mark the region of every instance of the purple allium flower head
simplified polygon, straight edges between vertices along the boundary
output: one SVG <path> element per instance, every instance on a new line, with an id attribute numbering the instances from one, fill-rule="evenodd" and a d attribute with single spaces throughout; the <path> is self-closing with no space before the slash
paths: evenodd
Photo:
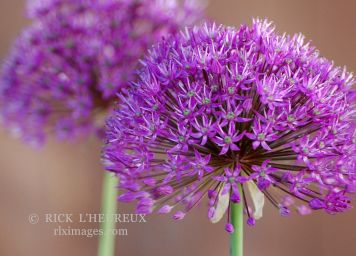
<path id="1" fill-rule="evenodd" d="M 121 95 L 117 109 L 107 121 L 107 144 L 104 151 L 104 158 L 108 170 L 119 174 L 123 198 L 129 198 L 133 201 L 152 200 L 151 212 L 170 213 L 178 220 L 204 198 L 208 197 L 208 216 L 212 222 L 218 222 L 233 203 L 244 203 L 248 224 L 253 225 L 262 215 L 262 210 L 266 199 L 274 205 L 282 216 L 289 216 L 292 210 L 304 215 L 314 210 L 323 209 L 330 213 L 342 212 L 350 208 L 350 194 L 355 192 L 355 91 L 351 90 L 354 83 L 353 76 L 319 55 L 315 48 L 305 43 L 302 35 L 289 36 L 276 34 L 269 21 L 254 20 L 252 27 L 242 26 L 238 29 L 210 24 L 193 28 L 162 41 L 151 49 L 142 62 L 139 81 L 133 84 L 126 96 Z M 229 219 L 225 230 L 233 232 Z"/>
<path id="2" fill-rule="evenodd" d="M 103 121 L 98 122 L 99 117 L 106 113 L 114 97 L 129 81 L 134 79 L 134 71 L 144 53 L 151 44 L 187 25 L 191 25 L 201 17 L 202 9 L 198 1 L 174 0 L 75 0 L 28 0 L 28 13 L 33 22 L 19 37 L 15 43 L 12 50 L 3 67 L 0 91 L 1 114 L 4 124 L 30 142 L 42 142 L 47 131 L 53 131 L 60 138 L 76 137 L 95 128 L 100 128 Z"/>

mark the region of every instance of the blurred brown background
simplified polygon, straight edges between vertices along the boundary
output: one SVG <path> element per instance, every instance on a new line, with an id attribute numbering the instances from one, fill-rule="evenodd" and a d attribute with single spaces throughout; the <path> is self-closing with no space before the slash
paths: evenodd
<path id="1" fill-rule="evenodd" d="M 50 142 L 43 150 L 35 151 L 11 137 L 4 131 L 0 129 L 0 197 L 1 201 L 0 216 L 0 256 L 8 256 L 49 255 L 53 256 L 72 255 L 96 256 L 97 244 L 96 238 L 73 237 L 59 237 L 52 234 L 55 225 L 45 224 L 30 225 L 27 216 L 32 213 L 42 214 L 47 213 L 98 213 L 100 209 L 102 171 L 99 160 L 100 143 L 94 138 L 79 145 Z M 349 70 L 356 71 L 356 17 L 355 13 L 356 1 L 352 0 L 244 0 L 210 0 L 208 11 L 209 16 L 221 23 L 238 26 L 242 23 L 250 23 L 250 17 L 267 17 L 275 22 L 279 32 L 303 32 L 319 49 L 324 56 L 334 60 L 339 65 L 346 65 Z M 304 217 L 294 215 L 288 218 L 280 217 L 273 207 L 267 207 L 262 220 L 253 228 L 246 227 L 245 256 L 332 256 L 336 255 L 347 256 L 356 255 L 355 243 L 356 239 L 356 209 L 337 216 L 332 216 L 322 213 Z M 117 238 L 117 256 L 152 256 L 156 255 L 185 256 L 198 255 L 207 256 L 228 255 L 228 237 L 222 224 L 211 225 L 206 217 L 206 209 L 193 210 L 182 222 L 174 222 L 167 216 L 150 216 L 147 224 L 120 225 L 121 228 L 128 228 L 129 236 Z M 11 42 L 27 22 L 23 15 L 24 2 L 19 0 L 0 0 L 0 60 L 4 57 Z M 131 212 L 130 206 L 119 204 L 119 212 Z M 85 226 L 79 223 L 69 225 L 74 228 L 96 227 L 92 225 Z"/>

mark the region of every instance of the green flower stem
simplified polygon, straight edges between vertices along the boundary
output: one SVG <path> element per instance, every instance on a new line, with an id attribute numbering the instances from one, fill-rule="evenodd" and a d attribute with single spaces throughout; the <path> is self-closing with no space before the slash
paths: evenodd
<path id="1" fill-rule="evenodd" d="M 116 188 L 118 180 L 116 176 L 111 173 L 106 172 L 104 176 L 102 198 L 102 213 L 105 217 L 105 221 L 101 223 L 101 229 L 103 230 L 103 234 L 100 238 L 99 241 L 98 256 L 114 256 L 115 248 L 115 236 L 112 231 L 115 229 L 115 221 L 111 216 L 116 213 L 117 207 L 117 190 Z"/>
<path id="2" fill-rule="evenodd" d="M 243 201 L 241 185 L 239 185 L 239 191 L 241 196 L 241 200 L 239 204 L 232 203 L 231 206 L 231 222 L 234 228 L 234 233 L 231 234 L 230 241 L 230 256 L 243 256 Z"/>

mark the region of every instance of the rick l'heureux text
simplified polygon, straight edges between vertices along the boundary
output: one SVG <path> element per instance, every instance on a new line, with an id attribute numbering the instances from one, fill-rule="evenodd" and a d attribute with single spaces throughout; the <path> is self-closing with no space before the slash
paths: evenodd
<path id="1" fill-rule="evenodd" d="M 45 215 L 45 223 L 72 223 L 76 222 L 83 223 L 99 223 L 106 222 L 127 223 L 147 223 L 146 215 L 142 214 L 112 214 L 108 215 L 93 213 L 81 213 L 77 214 L 69 213 L 49 213 Z"/>

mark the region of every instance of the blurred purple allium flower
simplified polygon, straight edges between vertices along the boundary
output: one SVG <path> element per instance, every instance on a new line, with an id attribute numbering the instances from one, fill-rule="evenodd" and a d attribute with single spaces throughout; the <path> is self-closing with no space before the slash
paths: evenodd
<path id="1" fill-rule="evenodd" d="M 186 213 L 206 197 L 208 198 L 208 215 L 212 222 L 218 222 L 233 203 L 243 202 L 248 216 L 247 223 L 252 226 L 262 215 L 262 210 L 266 199 L 276 207 L 282 216 L 289 215 L 292 209 L 304 216 L 313 210 L 324 209 L 330 213 L 342 212 L 351 207 L 349 195 L 355 192 L 355 91 L 351 90 L 354 83 L 353 76 L 320 56 L 316 49 L 305 43 L 302 35 L 289 36 L 276 34 L 269 21 L 254 20 L 252 27 L 243 26 L 239 29 L 209 24 L 186 31 L 161 42 L 153 47 L 142 62 L 139 81 L 133 85 L 127 96 L 121 96 L 116 111 L 107 121 L 107 144 L 104 151 L 104 161 L 108 170 L 120 175 L 120 188 L 125 191 L 118 199 L 125 202 L 137 201 L 137 212 L 142 213 L 173 213 L 174 219 L 182 219 Z M 233 233 L 228 215 L 226 230 Z"/>
<path id="2" fill-rule="evenodd" d="M 134 79 L 134 70 L 147 48 L 168 34 L 177 32 L 182 27 L 193 24 L 201 17 L 202 9 L 198 1 L 174 0 L 167 1 L 161 0 L 28 0 L 28 14 L 33 22 L 17 39 L 9 56 L 3 65 L 0 89 L 0 101 L 2 122 L 30 143 L 38 143 L 43 141 L 48 130 L 53 132 L 61 139 L 79 136 L 102 126 L 97 123 L 98 117 L 106 113 L 114 97 L 129 81 Z"/>

